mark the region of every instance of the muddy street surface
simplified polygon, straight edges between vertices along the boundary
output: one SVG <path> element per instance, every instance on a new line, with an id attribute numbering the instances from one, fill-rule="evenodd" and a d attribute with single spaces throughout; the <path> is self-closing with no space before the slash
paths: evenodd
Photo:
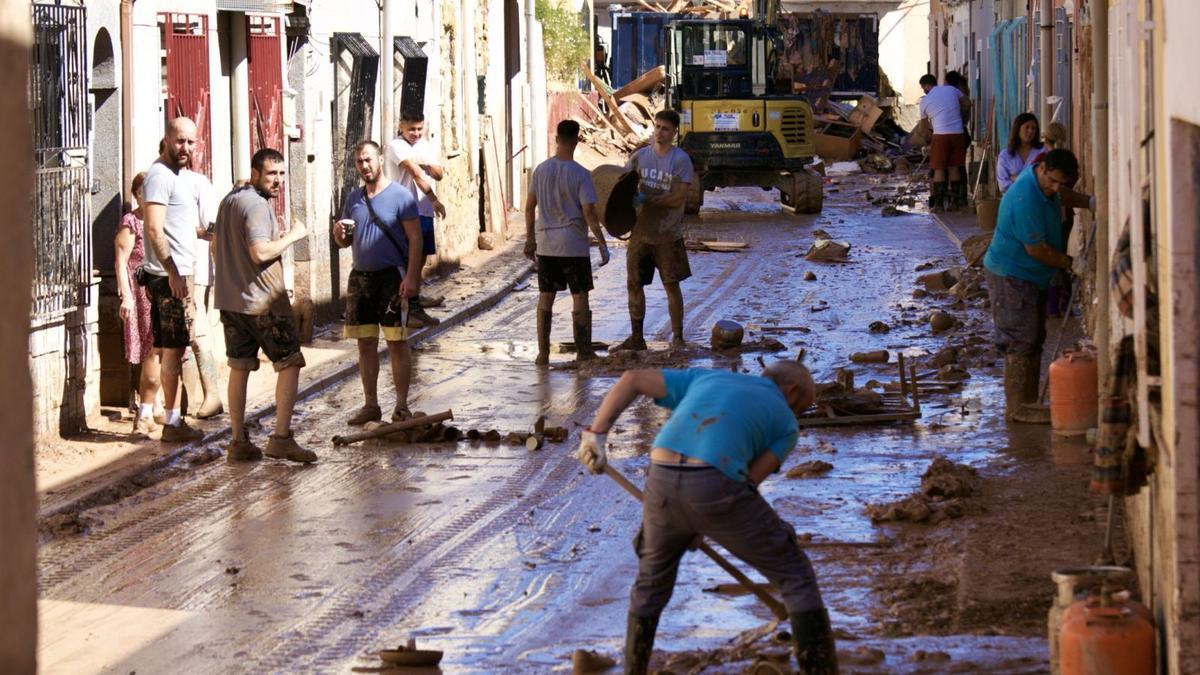
<path id="1" fill-rule="evenodd" d="M 374 442 L 335 448 L 329 441 L 362 401 L 356 377 L 300 402 L 293 422 L 300 442 L 321 455 L 314 466 L 228 465 L 213 452 L 193 454 L 191 470 L 86 514 L 85 534 L 50 538 L 41 547 L 42 666 L 48 672 L 342 672 L 381 664 L 374 653 L 415 636 L 419 645 L 445 651 L 444 672 L 569 672 L 571 652 L 582 647 L 619 658 L 635 561 L 631 545 L 641 508 L 608 478 L 587 475 L 573 457 L 579 433 L 622 368 L 639 365 L 707 366 L 759 372 L 762 363 L 803 353 L 819 381 L 832 381 L 836 367 L 851 367 L 859 384 L 897 380 L 893 364 L 849 364 L 850 353 L 887 349 L 921 364 L 948 346 L 960 347 L 959 364 L 969 377 L 960 391 L 926 396 L 916 424 L 803 430 L 799 447 L 761 491 L 805 539 L 832 615 L 845 672 L 1043 672 L 1046 656 L 1044 625 L 1053 568 L 1090 563 L 1098 550 L 1104 519 L 1085 492 L 1087 451 L 1077 442 L 1051 441 L 1048 430 L 1005 426 L 999 382 L 1001 359 L 988 353 L 984 300 L 938 295 L 913 299 L 918 266 L 932 262 L 934 271 L 962 264 L 960 252 L 928 215 L 917 213 L 883 217 L 870 199 L 907 185 L 907 178 L 853 176 L 831 180 L 823 216 L 801 217 L 781 212 L 770 194 L 748 189 L 710 193 L 700 217 L 689 219 L 689 238 L 746 242 L 739 253 L 691 252 L 692 278 L 684 283 L 689 350 L 668 355 L 669 322 L 661 286 L 649 288 L 646 330 L 652 354 L 575 369 L 570 352 L 553 355 L 550 370 L 534 367 L 536 280 L 531 278 L 494 309 L 425 343 L 416 354 L 411 409 L 430 413 L 450 409 L 459 428 L 528 432 L 539 416 L 570 431 L 569 440 L 534 451 L 509 443 L 405 444 Z M 768 627 L 772 616 L 750 595 L 709 591 L 732 580 L 700 553 L 686 555 L 674 596 L 660 624 L 654 665 L 678 672 L 744 672 L 754 660 L 787 652 Z M 937 456 L 975 469 L 952 499 L 936 497 L 924 522 L 873 522 L 866 509 L 922 493 L 922 475 Z M 644 401 L 627 412 L 610 435 L 610 463 L 641 485 L 651 441 L 665 412 Z M 614 344 L 627 336 L 624 247 L 613 246 L 613 262 L 595 270 L 594 340 Z M 739 321 L 762 349 L 728 356 L 707 350 L 710 327 L 719 318 Z M 847 263 L 812 263 L 803 258 L 818 229 L 853 245 Z M 562 293 L 555 309 L 554 342 L 570 343 L 570 297 Z M 958 324 L 940 335 L 931 332 L 926 316 L 936 307 L 951 313 Z M 833 469 L 797 479 L 785 477 L 787 469 L 817 459 Z M 386 411 L 391 385 L 380 385 Z M 877 320 L 891 330 L 871 332 Z"/>

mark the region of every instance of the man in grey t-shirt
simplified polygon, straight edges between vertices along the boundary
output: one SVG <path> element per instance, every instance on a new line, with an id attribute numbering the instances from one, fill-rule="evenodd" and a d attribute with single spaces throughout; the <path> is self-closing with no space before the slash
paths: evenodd
<path id="1" fill-rule="evenodd" d="M 189 178 L 188 166 L 195 147 L 197 132 L 195 122 L 182 116 L 171 121 L 168 125 L 160 156 L 147 172 L 143 188 L 144 196 L 146 267 L 151 279 L 146 288 L 151 305 L 151 325 L 155 347 L 161 349 L 161 375 L 167 418 L 161 437 L 164 442 L 188 442 L 201 439 L 203 433 L 188 426 L 182 419 L 178 397 L 183 354 L 190 341 L 194 308 L 191 289 L 197 237 L 207 236 L 200 215 L 200 201 L 195 181 Z"/>
<path id="2" fill-rule="evenodd" d="M 587 229 L 591 229 L 599 242 L 602 266 L 609 261 L 609 253 L 595 208 L 597 197 L 590 173 L 573 159 L 579 136 L 579 123 L 567 119 L 557 126 L 555 156 L 544 161 L 534 170 L 525 207 L 526 234 L 525 255 L 537 262 L 539 292 L 537 315 L 538 365 L 548 365 L 553 301 L 558 291 L 570 289 L 573 300 L 573 329 L 578 361 L 595 358 L 591 338 L 591 315 L 587 293 L 593 288 Z"/>
<path id="3" fill-rule="evenodd" d="M 689 186 L 694 179 L 692 163 L 686 153 L 674 145 L 680 122 L 678 112 L 664 109 L 655 115 L 654 144 L 633 152 L 626 166 L 627 170 L 637 171 L 640 180 L 639 193 L 633 202 L 639 207 L 637 221 L 629 241 L 627 257 L 627 285 L 632 335 L 613 349 L 646 350 L 647 346 L 643 336 L 643 324 L 646 308 L 644 287 L 651 284 L 657 269 L 666 293 L 673 333 L 672 348 L 685 347 L 683 335 L 683 298 L 679 283 L 691 276 L 683 235 L 682 219 Z"/>
<path id="4" fill-rule="evenodd" d="M 294 439 L 290 425 L 298 387 L 299 371 L 306 364 L 301 352 L 297 326 L 284 284 L 281 256 L 291 245 L 307 236 L 306 226 L 299 222 L 285 234 L 278 237 L 274 212 L 268 201 L 279 196 L 285 173 L 284 156 L 275 149 L 261 149 L 253 156 L 250 185 L 234 189 L 221 203 L 217 216 L 214 247 L 218 264 L 215 279 L 215 305 L 221 314 L 230 373 L 228 389 L 232 438 L 227 450 L 227 461 L 256 461 L 264 454 L 250 440 L 244 426 L 245 405 L 249 373 L 259 368 L 258 354 L 260 347 L 271 361 L 277 374 L 275 431 L 270 437 L 265 454 L 270 457 L 308 463 L 316 460 L 316 454 L 299 446 Z"/>

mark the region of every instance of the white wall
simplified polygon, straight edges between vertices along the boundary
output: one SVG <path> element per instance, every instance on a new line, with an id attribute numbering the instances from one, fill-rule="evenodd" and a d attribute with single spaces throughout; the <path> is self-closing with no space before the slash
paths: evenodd
<path id="1" fill-rule="evenodd" d="M 906 0 L 900 7 L 881 16 L 879 32 L 880 36 L 879 55 L 880 65 L 900 99 L 901 105 L 915 105 L 923 94 L 918 82 L 920 78 L 926 71 L 927 63 L 930 59 L 929 50 L 929 9 L 928 0 Z"/>

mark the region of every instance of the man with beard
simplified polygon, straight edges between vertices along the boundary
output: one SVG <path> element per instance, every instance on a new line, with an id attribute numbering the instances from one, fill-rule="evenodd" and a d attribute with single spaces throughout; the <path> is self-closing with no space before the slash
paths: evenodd
<path id="1" fill-rule="evenodd" d="M 333 227 L 333 237 L 338 247 L 352 246 L 353 266 L 347 285 L 344 336 L 357 339 L 365 404 L 348 422 L 352 426 L 382 419 L 382 412 L 377 395 L 379 365 L 378 338 L 381 331 L 387 344 L 396 398 L 392 420 L 397 421 L 411 417 L 407 404 L 411 372 L 411 355 L 407 342 L 406 310 L 409 301 L 420 292 L 423 242 L 417 202 L 412 193 L 385 176 L 381 148 L 374 141 L 362 141 L 356 146 L 355 161 L 364 185 L 353 190 L 346 198 L 341 218 Z"/>
<path id="2" fill-rule="evenodd" d="M 194 314 L 192 278 L 196 263 L 196 244 L 198 237 L 206 237 L 207 233 L 200 214 L 200 197 L 188 166 L 195 148 L 197 131 L 195 123 L 184 116 L 169 122 L 160 156 L 147 171 L 144 185 L 146 260 L 143 268 L 150 278 L 146 286 L 151 305 L 151 325 L 155 348 L 161 349 L 161 379 L 167 416 L 162 433 L 163 442 L 191 442 L 203 438 L 203 433 L 187 425 L 181 416 L 179 391 L 183 353 L 191 341 Z"/>
<path id="3" fill-rule="evenodd" d="M 299 333 L 284 283 L 281 256 L 291 245 L 307 237 L 305 225 L 298 223 L 282 237 L 277 234 L 275 215 L 269 200 L 279 197 L 286 169 L 283 155 L 274 149 L 261 149 L 253 156 L 250 185 L 236 188 L 222 201 L 217 217 L 214 252 L 220 262 L 215 279 L 215 305 L 221 314 L 230 373 L 228 389 L 232 438 L 227 450 L 227 461 L 257 461 L 264 454 L 249 438 L 244 425 L 247 385 L 250 372 L 259 368 L 258 354 L 260 347 L 271 361 L 277 374 L 275 395 L 276 407 L 275 430 L 269 439 L 265 454 L 270 457 L 306 463 L 316 461 L 316 454 L 296 444 L 290 424 L 297 393 L 299 373 L 305 362 L 300 348 Z"/>

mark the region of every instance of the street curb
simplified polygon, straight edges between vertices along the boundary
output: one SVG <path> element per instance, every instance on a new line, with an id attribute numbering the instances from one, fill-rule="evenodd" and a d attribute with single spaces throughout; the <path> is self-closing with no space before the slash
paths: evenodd
<path id="1" fill-rule="evenodd" d="M 53 517 L 98 507 L 114 501 L 105 494 L 109 488 L 125 483 L 136 482 L 140 476 L 169 467 L 190 451 L 228 438 L 232 431 L 227 425 L 220 430 L 209 433 L 197 442 L 182 445 L 143 465 L 132 467 L 128 471 L 114 473 L 83 490 L 69 501 L 46 511 L 39 511 L 38 517 L 39 523 Z M 496 290 L 454 314 L 446 317 L 436 326 L 421 329 L 408 339 L 410 346 L 416 346 L 472 319 L 498 304 L 512 292 L 514 288 L 533 272 L 533 262 L 523 266 Z M 347 359 L 345 363 L 301 387 L 297 393 L 297 403 L 345 379 L 358 369 L 357 359 Z M 246 423 L 256 422 L 275 413 L 276 406 L 273 402 L 246 414 Z M 387 349 L 385 344 L 379 351 L 385 355 Z"/>
<path id="2" fill-rule="evenodd" d="M 930 212 L 930 215 L 933 220 L 943 231 L 954 245 L 961 250 L 962 246 L 962 241 L 942 219 L 939 214 Z"/>

